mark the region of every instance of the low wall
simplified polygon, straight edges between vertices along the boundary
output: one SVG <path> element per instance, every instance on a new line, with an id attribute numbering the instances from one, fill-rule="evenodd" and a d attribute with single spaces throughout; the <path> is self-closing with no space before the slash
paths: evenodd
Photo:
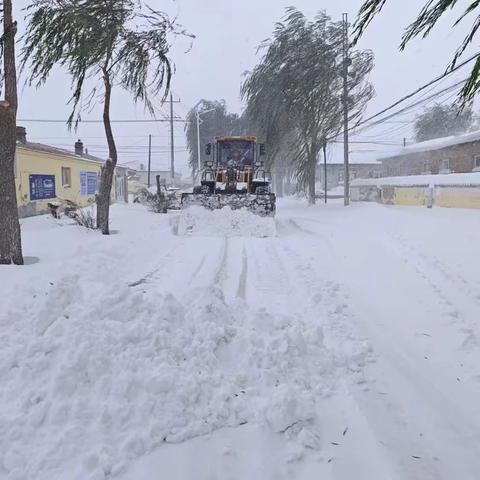
<path id="1" fill-rule="evenodd" d="M 476 187 L 443 187 L 436 187 L 434 204 L 441 207 L 460 208 L 476 208 L 480 209 L 480 186 Z"/>
<path id="2" fill-rule="evenodd" d="M 394 187 L 394 195 L 393 204 L 399 205 L 414 206 L 425 206 L 427 197 L 426 193 L 426 189 L 422 187 Z"/>

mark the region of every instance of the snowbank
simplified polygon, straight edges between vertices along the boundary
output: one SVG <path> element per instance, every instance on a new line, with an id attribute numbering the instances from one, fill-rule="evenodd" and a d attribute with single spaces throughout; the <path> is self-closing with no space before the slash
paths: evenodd
<path id="1" fill-rule="evenodd" d="M 228 206 L 218 210 L 211 210 L 198 206 L 192 206 L 181 213 L 178 225 L 178 234 L 189 236 L 239 236 L 270 237 L 276 235 L 275 220 L 270 217 L 263 217 L 254 214 L 245 209 L 231 210 Z"/>
<path id="2" fill-rule="evenodd" d="M 455 186 L 480 186 L 480 172 L 475 172 L 471 173 L 444 174 L 432 175 L 417 175 L 398 177 L 390 177 L 371 179 L 356 179 L 351 182 L 351 187 L 372 186 Z"/>
<path id="3" fill-rule="evenodd" d="M 303 317 L 274 317 L 266 311 L 228 305 L 220 290 L 200 291 L 183 306 L 173 296 L 116 286 L 103 289 L 101 302 L 93 300 L 92 291 L 82 285 L 77 276 L 69 276 L 41 298 L 32 298 L 2 316 L 0 327 L 9 334 L 1 337 L 0 362 L 2 383 L 0 423 L 0 463 L 9 479 L 47 480 L 52 478 L 85 480 L 102 479 L 119 472 L 131 461 L 165 442 L 174 443 L 209 433 L 223 427 L 252 423 L 267 425 L 273 432 L 294 435 L 300 444 L 315 442 L 316 404 L 332 389 L 336 369 L 342 365 L 324 345 L 322 329 Z"/>

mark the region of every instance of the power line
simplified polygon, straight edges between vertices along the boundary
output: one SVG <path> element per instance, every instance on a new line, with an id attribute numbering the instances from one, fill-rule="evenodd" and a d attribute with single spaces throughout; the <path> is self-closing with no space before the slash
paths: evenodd
<path id="1" fill-rule="evenodd" d="M 127 149 L 131 150 L 144 151 L 148 150 L 148 145 L 118 145 L 117 148 L 120 149 Z M 89 149 L 92 148 L 103 149 L 108 150 L 108 146 L 104 145 L 96 144 L 90 144 L 85 146 Z M 169 145 L 156 145 L 151 147 L 152 149 L 163 150 L 163 149 L 167 150 L 171 149 Z M 72 146 L 69 144 L 57 143 L 54 145 L 63 147 L 68 146 Z M 177 145 L 177 147 L 182 148 L 186 148 L 186 145 Z"/>
<path id="2" fill-rule="evenodd" d="M 79 136 L 82 140 L 89 139 L 105 139 L 105 136 L 85 136 L 76 134 L 78 135 L 64 136 L 56 136 L 34 137 L 29 137 L 29 139 L 34 140 L 48 140 L 61 139 L 59 140 L 65 139 L 65 140 L 69 139 L 76 140 Z M 148 140 L 148 136 L 142 135 L 115 135 L 115 139 L 130 138 L 134 138 L 138 139 L 140 138 Z M 152 138 L 170 138 L 170 135 L 152 135 Z M 179 136 L 185 137 L 185 135 L 179 135 Z"/>
<path id="3" fill-rule="evenodd" d="M 111 120 L 111 123 L 167 123 L 171 121 L 167 119 L 145 119 L 141 120 L 133 119 L 127 120 Z M 67 121 L 63 119 L 19 119 L 18 122 L 33 123 L 67 123 Z M 103 123 L 103 120 L 81 120 L 78 125 L 83 124 Z M 185 123 L 187 120 L 176 117 L 173 122 L 178 122 Z"/>
<path id="4" fill-rule="evenodd" d="M 388 120 L 400 114 L 410 110 L 415 107 L 452 90 L 465 83 L 466 79 L 461 81 L 429 96 L 412 104 L 405 107 L 400 110 L 389 115 L 368 125 L 364 126 L 367 122 L 367 120 L 360 122 L 349 130 L 357 130 L 359 126 L 363 126 L 359 131 L 363 131 L 372 127 L 376 125 L 382 124 L 386 120 Z M 377 114 L 369 118 L 369 119 L 379 116 Z M 398 105 L 398 102 L 395 103 Z M 410 98 L 410 96 L 407 97 Z"/>
<path id="5" fill-rule="evenodd" d="M 403 142 L 391 142 L 371 141 L 349 141 L 349 144 L 365 144 L 374 145 L 393 146 L 401 146 Z M 330 143 L 341 144 L 343 144 L 343 141 L 337 140 L 335 140 Z"/>
<path id="6" fill-rule="evenodd" d="M 389 106 L 366 119 L 359 122 L 354 126 L 348 129 L 348 131 L 356 130 L 359 127 L 375 119 L 399 105 L 405 101 L 413 97 L 419 93 L 441 81 L 456 71 L 457 71 L 480 56 L 480 52 L 478 52 L 461 63 L 454 68 L 433 79 L 397 101 Z M 370 127 L 378 124 L 397 115 L 406 110 L 404 109 L 387 117 L 380 121 L 378 121 L 369 126 Z M 345 133 L 346 132 L 339 132 L 335 137 L 331 137 L 329 141 Z M 465 83 L 466 79 L 454 86 L 456 86 Z M 406 109 L 412 108 L 417 105 L 414 104 Z M 446 92 L 446 88 L 438 93 Z M 424 100 L 417 103 L 423 103 L 425 99 Z"/>
<path id="7" fill-rule="evenodd" d="M 454 68 L 446 72 L 430 81 L 426 84 L 420 87 L 413 92 L 407 95 L 386 108 L 375 114 L 363 121 L 356 125 L 356 127 L 368 122 L 387 112 L 409 99 L 421 92 L 427 88 L 437 83 L 477 58 L 480 57 L 480 52 L 478 52 L 461 63 Z"/>

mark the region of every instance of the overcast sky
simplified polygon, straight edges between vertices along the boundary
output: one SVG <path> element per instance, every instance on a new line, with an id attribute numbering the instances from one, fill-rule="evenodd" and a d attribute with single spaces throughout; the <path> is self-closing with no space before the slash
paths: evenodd
<path id="1" fill-rule="evenodd" d="M 200 0 L 151 0 L 150 5 L 178 17 L 178 21 L 191 33 L 197 35 L 189 51 L 189 41 L 178 39 L 174 42 L 170 55 L 177 68 L 172 84 L 175 98 L 182 102 L 175 105 L 175 113 L 184 118 L 188 110 L 200 99 L 225 99 L 229 108 L 237 112 L 243 110 L 239 90 L 244 72 L 252 69 L 258 61 L 257 46 L 271 34 L 275 22 L 280 20 L 287 6 L 294 5 L 311 18 L 319 8 L 325 10 L 335 20 L 341 19 L 342 12 L 348 12 L 351 19 L 355 18 L 362 1 L 358 0 Z M 414 19 L 423 2 L 418 0 L 390 0 L 384 11 L 371 26 L 358 47 L 372 49 L 375 55 L 375 67 L 371 77 L 377 93 L 368 108 L 368 113 L 374 113 L 442 72 L 469 26 L 468 22 L 454 30 L 450 29 L 455 17 L 449 14 L 427 40 L 413 42 L 405 52 L 400 53 L 398 48 L 403 28 Z M 169 124 L 152 124 L 115 124 L 120 153 L 120 163 L 135 166 L 146 159 L 148 135 L 152 133 L 155 149 L 152 162 L 156 168 L 166 168 L 169 164 Z M 25 87 L 20 90 L 19 119 L 65 119 L 69 113 L 70 80 L 62 71 L 56 71 L 45 86 L 38 90 Z M 77 133 L 69 133 L 63 124 L 20 122 L 25 126 L 30 140 L 70 148 L 76 138 L 81 138 L 91 153 L 104 157 L 106 151 L 102 124 L 82 124 Z M 389 141 L 401 143 L 403 137 L 412 138 L 411 124 L 386 124 L 380 128 L 362 133 L 355 141 Z M 112 111 L 112 119 L 139 119 L 150 118 L 140 105 L 135 106 L 128 95 L 116 89 Z M 354 161 L 371 161 L 392 147 L 352 144 L 352 157 Z M 183 125 L 177 122 L 175 129 L 178 168 L 187 174 Z M 82 115 L 84 119 L 101 119 L 100 109 L 96 108 L 90 113 Z M 441 86 L 447 86 L 467 73 L 459 72 Z M 17 10 L 20 31 L 23 27 L 22 12 Z M 406 121 L 413 119 L 416 111 L 400 118 Z M 165 104 L 159 111 L 160 117 L 169 111 Z M 26 0 L 16 1 L 18 10 L 26 4 Z M 333 162 L 340 152 L 333 150 L 330 157 Z"/>

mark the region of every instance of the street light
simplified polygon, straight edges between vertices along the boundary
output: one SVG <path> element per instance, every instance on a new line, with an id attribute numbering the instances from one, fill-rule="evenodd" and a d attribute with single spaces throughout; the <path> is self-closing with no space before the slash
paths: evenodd
<path id="1" fill-rule="evenodd" d="M 201 149 L 200 132 L 201 116 L 216 110 L 215 108 L 214 108 L 200 112 L 199 110 L 199 106 L 201 102 L 199 102 L 196 106 L 196 112 L 197 134 L 197 151 L 198 173 L 196 174 L 199 174 L 201 170 Z"/>

